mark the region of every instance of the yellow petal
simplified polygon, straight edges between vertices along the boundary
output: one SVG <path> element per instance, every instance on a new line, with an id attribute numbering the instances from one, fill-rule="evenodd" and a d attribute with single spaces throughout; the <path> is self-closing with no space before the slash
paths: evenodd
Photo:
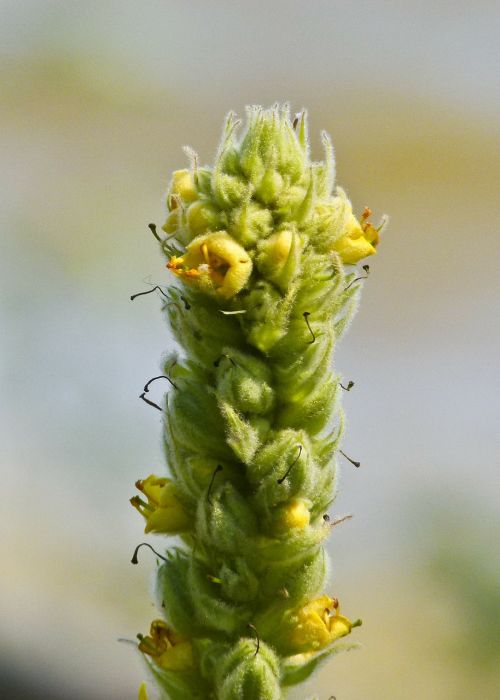
<path id="1" fill-rule="evenodd" d="M 345 264 L 353 265 L 365 258 L 376 253 L 375 247 L 363 236 L 354 239 L 348 236 L 344 236 L 335 243 L 334 250 L 339 253 L 342 260 Z"/>
<path id="2" fill-rule="evenodd" d="M 177 195 L 181 198 L 183 202 L 188 203 L 192 202 L 197 199 L 198 195 L 193 173 L 186 169 L 181 169 L 173 172 L 172 178 L 167 195 L 167 202 L 170 210 L 177 208 L 176 198 L 171 195 Z"/>
<path id="3" fill-rule="evenodd" d="M 247 251 L 226 232 L 222 231 L 198 236 L 187 246 L 187 253 L 184 258 L 185 266 L 196 269 L 200 265 L 206 265 L 208 257 L 213 278 L 213 285 L 217 292 L 225 298 L 229 299 L 241 290 L 250 276 L 252 268 L 252 263 Z"/>
<path id="4" fill-rule="evenodd" d="M 330 620 L 330 641 L 333 641 L 346 635 L 350 633 L 352 628 L 352 624 L 349 619 L 341 615 L 335 614 Z"/>
<path id="5" fill-rule="evenodd" d="M 190 642 L 182 642 L 170 648 L 160 656 L 155 659 L 157 665 L 164 669 L 174 671 L 182 671 L 190 669 L 193 665 L 193 661 L 192 646 Z"/>
<path id="6" fill-rule="evenodd" d="M 295 498 L 281 508 L 279 512 L 278 529 L 281 531 L 287 531 L 291 529 L 297 528 L 301 529 L 309 525 L 310 519 L 310 512 L 306 503 L 303 499 Z"/>
<path id="7" fill-rule="evenodd" d="M 137 482 L 137 488 L 143 492 L 151 503 L 156 504 L 160 503 L 163 491 L 170 480 L 164 477 L 159 477 L 153 474 L 144 479 Z"/>
<path id="8" fill-rule="evenodd" d="M 145 533 L 153 532 L 156 533 L 171 534 L 184 532 L 191 528 L 192 523 L 189 517 L 180 504 L 173 507 L 159 507 L 152 512 L 147 518 Z"/>

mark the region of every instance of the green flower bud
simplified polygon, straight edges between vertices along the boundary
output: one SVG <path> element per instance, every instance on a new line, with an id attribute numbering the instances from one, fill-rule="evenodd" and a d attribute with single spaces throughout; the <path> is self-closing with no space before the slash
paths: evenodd
<path id="1" fill-rule="evenodd" d="M 298 235 L 289 230 L 284 230 L 270 236 L 267 240 L 261 242 L 258 247 L 259 252 L 256 261 L 259 270 L 264 277 L 271 281 L 281 289 L 286 290 L 293 280 L 297 278 L 301 270 L 301 247 Z"/>
<path id="2" fill-rule="evenodd" d="M 255 192 L 255 195 L 263 204 L 268 205 L 272 204 L 276 201 L 283 190 L 284 186 L 284 180 L 278 171 L 269 168 L 264 174 L 260 183 Z"/>
<path id="3" fill-rule="evenodd" d="M 228 563 L 224 563 L 219 571 L 219 575 L 221 582 L 221 592 L 224 597 L 236 602 L 247 603 L 255 599 L 259 589 L 259 580 L 245 559 L 241 557 L 235 558 L 233 568 L 230 567 Z"/>
<path id="4" fill-rule="evenodd" d="M 254 245 L 259 239 L 267 237 L 272 232 L 273 220 L 271 211 L 260 206 L 257 202 L 250 201 L 246 201 L 239 207 L 232 210 L 228 227 L 228 232 L 244 246 L 248 248 Z"/>
<path id="5" fill-rule="evenodd" d="M 245 180 L 238 176 L 225 174 L 219 171 L 214 171 L 212 181 L 212 188 L 215 201 L 218 206 L 224 209 L 229 209 L 238 205 L 244 199 L 248 189 L 248 186 Z"/>
<path id="6" fill-rule="evenodd" d="M 212 193 L 211 189 L 212 185 L 212 170 L 208 168 L 198 168 L 194 174 L 194 178 L 197 189 L 200 195 L 203 195 L 209 199 Z"/>
<path id="7" fill-rule="evenodd" d="M 231 603 L 221 598 L 220 583 L 214 580 L 210 570 L 207 566 L 193 560 L 190 564 L 187 584 L 190 590 L 193 602 L 196 623 L 204 629 L 205 633 L 212 632 L 221 633 L 230 636 L 244 630 L 249 621 L 250 613 L 247 607 Z"/>
<path id="8" fill-rule="evenodd" d="M 255 639 L 243 638 L 238 641 L 222 661 L 217 676 L 217 691 L 219 700 L 280 700 L 283 696 L 280 689 L 280 674 L 278 658 L 268 645 L 261 641 L 257 652 Z"/>
<path id="9" fill-rule="evenodd" d="M 244 414 L 266 414 L 274 407 L 274 392 L 269 383 L 271 379 L 271 373 L 269 367 L 260 360 L 234 350 L 227 348 L 218 366 L 216 374 L 217 380 L 217 394 L 220 399 Z"/>
<path id="10" fill-rule="evenodd" d="M 174 554 L 169 557 L 167 561 L 158 568 L 156 583 L 156 595 L 160 609 L 164 609 L 165 614 L 179 633 L 189 636 L 193 636 L 200 632 L 200 628 L 195 618 L 195 609 L 192 596 L 188 585 L 189 565 L 189 559 L 183 552 L 176 550 Z"/>
<path id="11" fill-rule="evenodd" d="M 262 352 L 267 353 L 287 332 L 287 322 L 290 311 L 291 297 L 282 297 L 273 285 L 262 280 L 256 283 L 251 290 L 242 300 L 242 306 L 246 311 L 240 321 L 249 343 Z"/>
<path id="12" fill-rule="evenodd" d="M 220 487 L 212 489 L 210 495 L 199 501 L 196 519 L 196 534 L 200 541 L 215 548 L 220 552 L 235 556 L 252 546 L 250 541 L 257 531 L 256 517 L 246 500 L 236 490 L 231 483 L 227 482 Z"/>
<path id="13" fill-rule="evenodd" d="M 191 234 L 191 239 L 208 231 L 213 231 L 217 229 L 218 225 L 218 210 L 214 205 L 202 200 L 197 200 L 190 205 L 186 213 L 186 221 Z"/>

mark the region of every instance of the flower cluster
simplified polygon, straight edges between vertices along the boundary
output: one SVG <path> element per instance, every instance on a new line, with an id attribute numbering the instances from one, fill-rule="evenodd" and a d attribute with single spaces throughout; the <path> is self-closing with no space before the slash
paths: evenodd
<path id="1" fill-rule="evenodd" d="M 324 134 L 325 162 L 311 161 L 305 112 L 292 119 L 287 109 L 250 108 L 243 136 L 239 137 L 236 117 L 229 115 L 214 167 L 200 167 L 195 156 L 190 169 L 174 171 L 166 196 L 167 213 L 162 244 L 171 278 L 165 309 L 173 335 L 185 354 L 166 359 L 164 371 L 173 384 L 164 408 L 164 445 L 171 478 L 152 475 L 135 483 L 141 494 L 130 501 L 145 519 L 146 533 L 181 535 L 182 547 L 170 547 L 157 572 L 157 593 L 163 619 L 152 622 L 149 636 L 140 636 L 139 646 L 165 696 L 174 700 L 212 699 L 280 700 L 288 687 L 306 679 L 320 662 L 336 651 L 335 642 L 360 624 L 340 614 L 338 600 L 323 593 L 326 575 L 325 540 L 333 526 L 326 512 L 334 501 L 338 478 L 337 456 L 344 426 L 340 397 L 341 378 L 332 368 L 332 351 L 356 311 L 362 280 L 354 265 L 376 252 L 381 226 L 375 227 L 366 208 L 358 221 L 344 190 L 334 187 L 333 150 Z M 147 700 L 144 684 L 138 698 Z"/>

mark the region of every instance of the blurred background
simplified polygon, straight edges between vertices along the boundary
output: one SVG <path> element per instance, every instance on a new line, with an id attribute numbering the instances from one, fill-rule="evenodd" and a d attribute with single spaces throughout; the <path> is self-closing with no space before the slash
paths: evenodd
<path id="1" fill-rule="evenodd" d="M 0 695 L 12 699 L 133 700 L 145 672 L 131 646 L 116 641 L 145 631 L 155 613 L 149 597 L 154 560 L 144 550 L 140 567 L 129 563 L 134 546 L 143 539 L 141 519 L 127 504 L 137 478 L 163 469 L 159 414 L 137 399 L 145 381 L 157 373 L 162 354 L 173 347 L 154 294 L 129 302 L 130 295 L 169 280 L 146 223 L 163 220 L 162 198 L 171 170 L 187 165 L 181 146 L 194 146 L 204 164 L 212 161 L 226 111 L 244 112 L 244 105 L 289 100 L 294 111 L 309 108 L 313 155 L 321 158 L 319 130 L 329 131 L 336 147 L 338 182 L 346 188 L 359 214 L 369 204 L 376 217 L 389 212 L 391 221 L 366 284 L 362 307 L 336 358 L 337 367 L 357 384 L 344 398 L 349 423 L 343 449 L 363 464 L 357 471 L 346 461 L 334 515 L 355 514 L 331 536 L 332 593 L 341 599 L 345 613 L 365 623 L 355 634 L 363 649 L 337 657 L 315 677 L 306 692 L 340 700 L 494 700 L 500 684 L 499 420 L 499 295 L 498 196 L 500 185 L 500 6 L 496 2 L 287 1 L 1 1 L 0 8 L 2 199 L 1 305 L 2 557 L 0 593 Z"/>

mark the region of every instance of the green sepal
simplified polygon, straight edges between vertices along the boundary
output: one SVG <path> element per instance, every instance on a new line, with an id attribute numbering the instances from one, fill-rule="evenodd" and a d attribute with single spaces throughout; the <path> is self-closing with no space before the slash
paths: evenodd
<path id="1" fill-rule="evenodd" d="M 168 557 L 168 561 L 162 564 L 157 571 L 156 588 L 156 595 L 158 603 L 158 607 L 164 611 L 166 617 L 175 630 L 181 634 L 191 636 L 197 633 L 200 629 L 196 622 L 194 605 L 188 583 L 189 567 L 189 558 L 185 552 L 178 549 Z"/>
<path id="2" fill-rule="evenodd" d="M 256 639 L 244 638 L 238 641 L 222 661 L 217 671 L 216 685 L 218 700 L 279 700 L 283 697 L 280 687 L 280 670 L 279 661 L 276 655 L 268 645 L 261 641 L 257 652 Z"/>
<path id="3" fill-rule="evenodd" d="M 218 398 L 244 414 L 266 414 L 274 407 L 274 392 L 270 384 L 272 377 L 269 367 L 261 360 L 246 353 L 242 353 L 232 348 L 224 348 L 224 353 L 216 371 L 217 393 Z"/>
<path id="4" fill-rule="evenodd" d="M 224 597 L 236 602 L 243 603 L 247 603 L 255 599 L 258 593 L 260 584 L 259 580 L 243 557 L 236 557 L 230 566 L 228 561 L 223 563 L 219 571 L 219 576 L 221 580 L 221 590 Z"/>
<path id="5" fill-rule="evenodd" d="M 281 662 L 282 678 L 281 682 L 283 686 L 292 686 L 303 682 L 308 679 L 321 664 L 331 657 L 344 651 L 349 651 L 360 647 L 360 645 L 356 643 L 337 644 L 309 659 L 310 654 L 300 654 L 286 658 Z"/>
<path id="6" fill-rule="evenodd" d="M 206 693 L 206 685 L 201 677 L 194 670 L 180 672 L 178 671 L 168 671 L 157 666 L 154 661 L 143 655 L 144 660 L 148 667 L 150 672 L 164 693 L 162 700 L 205 700 L 207 696 Z"/>
<path id="7" fill-rule="evenodd" d="M 221 485 L 212 489 L 210 494 L 200 500 L 197 509 L 195 530 L 199 541 L 211 547 L 221 553 L 236 555 L 253 548 L 252 540 L 257 530 L 256 516 L 245 498 L 241 496 L 230 482 L 226 482 Z"/>
<path id="8" fill-rule="evenodd" d="M 174 303 L 168 301 L 165 306 L 174 336 L 178 343 L 184 347 L 188 355 L 207 367 L 211 367 L 223 352 L 222 348 L 226 345 L 237 348 L 245 347 L 243 334 L 239 322 L 235 317 L 221 314 L 222 305 L 207 295 L 191 289 L 179 290 L 171 288 L 169 295 Z M 188 301 L 189 309 L 185 307 L 184 301 L 180 298 L 181 294 Z"/>
<path id="9" fill-rule="evenodd" d="M 263 560 L 271 564 L 274 562 L 283 562 L 289 564 L 297 563 L 316 549 L 322 543 L 329 533 L 329 526 L 324 522 L 318 526 L 304 528 L 299 532 L 292 531 L 285 537 L 279 538 L 261 537 L 257 544 L 259 553 Z"/>
<path id="10" fill-rule="evenodd" d="M 226 442 L 238 459 L 247 464 L 251 461 L 260 443 L 258 431 L 234 408 L 226 401 L 221 400 L 219 403 L 220 412 L 224 421 L 226 432 Z"/>
<path id="11" fill-rule="evenodd" d="M 296 606 L 311 599 L 320 592 L 324 584 L 327 570 L 326 563 L 326 555 L 324 549 L 321 547 L 312 553 L 308 552 L 300 563 L 296 560 L 288 561 L 278 561 L 266 566 L 261 575 L 260 597 L 265 601 L 275 600 L 277 597 L 284 598 Z"/>
<path id="12" fill-rule="evenodd" d="M 339 378 L 331 372 L 323 374 L 322 383 L 318 383 L 304 396 L 299 396 L 296 401 L 289 401 L 276 416 L 276 426 L 281 427 L 301 428 L 313 435 L 317 434 L 325 428 L 336 409 L 336 404 L 339 391 Z"/>
<path id="13" fill-rule="evenodd" d="M 292 284 L 285 297 L 281 295 L 271 283 L 262 280 L 255 283 L 249 293 L 241 297 L 242 307 L 247 312 L 240 317 L 240 322 L 248 342 L 262 352 L 266 353 L 287 333 L 288 319 L 291 312 L 296 290 Z"/>
<path id="14" fill-rule="evenodd" d="M 210 455 L 221 460 L 229 460 L 234 459 L 233 453 L 226 442 L 224 429 L 217 403 L 213 390 L 206 386 L 191 381 L 185 383 L 181 389 L 173 391 L 169 396 L 166 421 L 168 425 L 171 438 L 179 448 Z"/>
<path id="15" fill-rule="evenodd" d="M 244 630 L 251 614 L 250 611 L 241 606 L 232 604 L 222 599 L 221 595 L 220 584 L 212 580 L 210 570 L 202 563 L 192 559 L 190 563 L 188 575 L 188 583 L 194 604 L 196 620 L 206 633 L 219 633 L 230 636 Z"/>
<path id="16" fill-rule="evenodd" d="M 271 212 L 252 200 L 248 199 L 243 201 L 241 205 L 229 212 L 227 229 L 229 234 L 238 241 L 246 248 L 254 246 L 259 239 L 265 238 L 271 234 L 273 226 L 273 220 Z"/>

